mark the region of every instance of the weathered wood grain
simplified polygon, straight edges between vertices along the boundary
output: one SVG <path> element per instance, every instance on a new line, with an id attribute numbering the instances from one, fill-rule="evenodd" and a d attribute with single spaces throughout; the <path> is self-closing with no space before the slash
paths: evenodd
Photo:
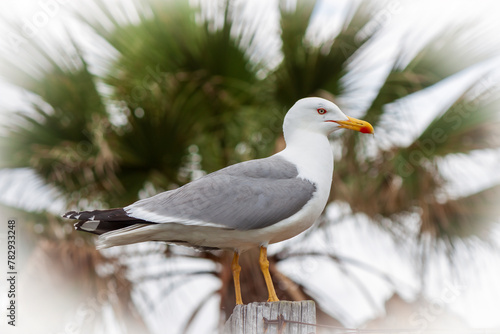
<path id="1" fill-rule="evenodd" d="M 302 324 L 291 323 L 286 321 L 295 321 L 312 324 L 316 324 L 316 314 L 315 303 L 311 301 L 289 302 L 291 301 L 281 301 L 279 302 L 252 303 L 245 305 L 237 305 L 234 309 L 232 314 L 225 325 L 224 334 L 285 334 L 305 334 L 316 333 L 316 327 Z M 264 318 L 276 321 L 280 315 L 285 319 L 283 330 L 279 332 L 279 325 L 271 323 L 267 324 L 267 331 L 264 331 L 265 327 L 265 323 Z"/>

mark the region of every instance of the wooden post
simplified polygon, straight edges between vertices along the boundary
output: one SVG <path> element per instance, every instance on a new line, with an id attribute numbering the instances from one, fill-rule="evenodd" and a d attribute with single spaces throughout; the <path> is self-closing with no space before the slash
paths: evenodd
<path id="1" fill-rule="evenodd" d="M 305 334 L 316 333 L 316 327 L 303 324 L 294 323 L 293 321 L 309 324 L 316 324 L 316 311 L 314 301 L 301 301 L 297 302 L 285 301 L 274 302 L 252 303 L 245 305 L 236 305 L 231 316 L 227 321 L 224 328 L 224 334 L 288 334 Z M 265 317 L 268 320 L 266 325 Z"/>

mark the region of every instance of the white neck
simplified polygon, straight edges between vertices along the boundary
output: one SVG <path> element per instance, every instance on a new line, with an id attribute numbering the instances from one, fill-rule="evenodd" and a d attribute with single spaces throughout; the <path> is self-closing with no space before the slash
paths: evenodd
<path id="1" fill-rule="evenodd" d="M 325 186 L 329 189 L 331 185 L 333 170 L 333 155 L 332 148 L 326 135 L 306 130 L 296 129 L 292 133 L 288 133 L 285 137 L 286 143 L 286 148 L 277 154 L 296 165 L 298 169 L 299 177 L 310 180 L 321 187 Z"/>

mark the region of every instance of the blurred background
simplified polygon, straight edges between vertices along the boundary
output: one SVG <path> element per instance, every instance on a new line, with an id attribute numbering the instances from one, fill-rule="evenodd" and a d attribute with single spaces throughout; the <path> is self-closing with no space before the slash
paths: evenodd
<path id="1" fill-rule="evenodd" d="M 65 211 L 118 207 L 186 183 L 227 165 L 272 154 L 284 147 L 281 130 L 283 115 L 300 97 L 319 96 L 334 101 L 346 114 L 371 122 L 375 128 L 375 137 L 336 131 L 330 138 L 336 161 L 330 202 L 318 222 L 306 233 L 269 248 L 272 274 L 279 298 L 289 300 L 314 299 L 317 304 L 319 324 L 363 329 L 406 328 L 410 330 L 500 328 L 500 237 L 499 204 L 500 185 L 499 94 L 500 72 L 499 4 L 493 0 L 474 1 L 336 0 L 309 1 L 171 0 L 95 0 L 74 3 L 66 0 L 3 0 L 0 5 L 0 193 L 1 214 L 0 259 L 6 264 L 6 220 L 16 218 L 18 247 L 18 324 L 13 329 L 2 316 L 1 333 L 216 333 L 234 308 L 234 293 L 230 267 L 231 255 L 223 252 L 204 253 L 154 242 L 96 251 L 93 236 L 73 231 L 72 223 L 59 217 Z M 257 262 L 258 252 L 248 252 L 241 257 L 243 302 L 264 301 L 268 296 Z M 8 304 L 6 280 L 0 279 L 0 309 Z"/>

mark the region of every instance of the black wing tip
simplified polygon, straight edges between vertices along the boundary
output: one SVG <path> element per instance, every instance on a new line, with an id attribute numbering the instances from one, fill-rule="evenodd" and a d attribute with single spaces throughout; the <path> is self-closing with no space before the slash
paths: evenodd
<path id="1" fill-rule="evenodd" d="M 116 208 L 114 209 L 110 209 L 87 211 L 69 211 L 62 215 L 63 218 L 69 219 L 82 220 L 82 221 L 89 220 L 117 221 L 124 221 L 139 220 L 135 218 L 128 216 L 127 212 L 122 208 Z"/>
<path id="2" fill-rule="evenodd" d="M 80 231 L 87 232 L 99 235 L 111 231 L 127 227 L 136 224 L 153 224 L 152 222 L 148 222 L 143 220 L 128 216 L 126 212 L 123 208 L 118 208 L 116 209 L 99 210 L 89 211 L 83 211 L 79 212 L 75 211 L 70 211 L 62 215 L 63 218 L 77 220 L 73 225 L 75 230 Z"/>
<path id="3" fill-rule="evenodd" d="M 99 221 L 78 221 L 73 225 L 76 231 L 80 231 L 94 234 L 99 235 L 105 232 L 99 229 L 99 225 L 103 222 Z M 85 224 L 90 223 L 88 222 L 97 223 L 97 225 L 96 225 L 91 228 L 85 228 Z"/>
<path id="4" fill-rule="evenodd" d="M 83 225 L 84 221 L 79 221 L 73 224 L 73 225 L 76 231 L 77 230 L 81 230 L 81 226 Z"/>
<path id="5" fill-rule="evenodd" d="M 75 216 L 79 213 L 75 211 L 69 211 L 62 215 L 63 218 L 72 219 L 76 219 Z"/>

